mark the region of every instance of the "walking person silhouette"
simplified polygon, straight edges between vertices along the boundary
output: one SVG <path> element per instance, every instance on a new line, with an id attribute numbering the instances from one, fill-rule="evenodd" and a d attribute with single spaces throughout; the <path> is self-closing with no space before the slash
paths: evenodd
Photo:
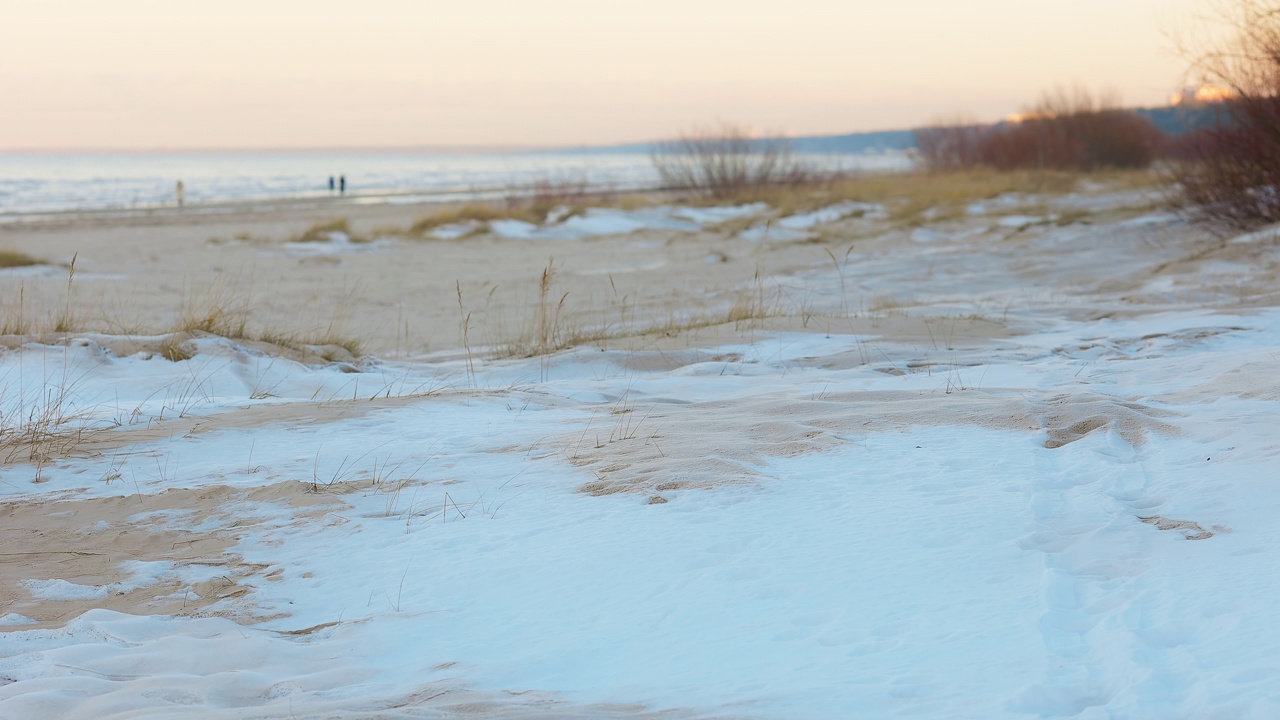
<path id="1" fill-rule="evenodd" d="M 346 182 L 345 175 L 341 175 L 339 179 L 339 190 L 340 194 L 345 194 Z"/>
<path id="2" fill-rule="evenodd" d="M 328 178 L 328 189 L 330 194 L 334 193 L 335 187 L 335 181 L 334 176 L 330 175 Z"/>

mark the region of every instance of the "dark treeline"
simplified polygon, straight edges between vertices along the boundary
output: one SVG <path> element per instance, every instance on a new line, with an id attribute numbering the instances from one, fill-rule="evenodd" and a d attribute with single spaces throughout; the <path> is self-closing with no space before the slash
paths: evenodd
<path id="1" fill-rule="evenodd" d="M 988 125 L 957 123 L 943 123 L 915 130 L 915 143 L 925 165 L 932 170 L 950 170 L 981 166 L 999 169 L 1046 169 L 1088 171 L 1104 168 L 1146 168 L 1159 158 L 1185 154 L 1185 147 L 1196 144 L 1204 133 L 1230 122 L 1230 116 L 1219 104 L 1161 109 L 1127 109 L 1078 89 L 1047 94 L 1035 106 L 1014 120 Z"/>

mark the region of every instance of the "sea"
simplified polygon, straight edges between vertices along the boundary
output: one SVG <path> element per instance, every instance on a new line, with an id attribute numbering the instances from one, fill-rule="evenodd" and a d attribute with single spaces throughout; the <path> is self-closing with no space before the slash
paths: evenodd
<path id="1" fill-rule="evenodd" d="M 658 186 L 658 176 L 647 153 L 518 152 L 471 154 L 436 154 L 408 151 L 157 152 L 0 153 L 0 218 L 77 211 L 151 209 L 177 205 L 176 183 L 182 181 L 186 205 L 207 206 L 257 201 L 329 197 L 329 179 L 345 179 L 346 195 L 355 203 L 410 203 L 493 198 L 526 192 L 542 183 L 579 186 L 596 191 L 645 189 Z M 797 160 L 818 168 L 850 172 L 904 169 L 912 162 L 907 154 L 895 151 L 796 156 Z"/>

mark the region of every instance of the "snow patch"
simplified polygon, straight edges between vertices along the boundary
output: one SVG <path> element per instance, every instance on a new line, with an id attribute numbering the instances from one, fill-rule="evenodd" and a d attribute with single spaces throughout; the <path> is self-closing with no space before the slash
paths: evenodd
<path id="1" fill-rule="evenodd" d="M 28 579 L 21 582 L 22 586 L 28 589 L 32 596 L 40 599 L 66 601 L 99 599 L 108 596 L 108 586 L 90 586 L 73 583 L 61 579 L 33 580 Z"/>

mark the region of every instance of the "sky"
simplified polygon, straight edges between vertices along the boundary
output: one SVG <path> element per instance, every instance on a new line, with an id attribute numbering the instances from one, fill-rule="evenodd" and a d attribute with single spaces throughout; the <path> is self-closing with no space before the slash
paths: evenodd
<path id="1" fill-rule="evenodd" d="M 1201 19 L 1212 0 L 457 0 L 222 0 L 206 3 L 165 0 L 0 0 L 0 150 L 595 145 L 669 137 L 709 124 L 729 122 L 781 134 L 804 135 L 907 128 L 950 117 L 995 120 L 1030 105 L 1043 90 L 1068 84 L 1116 92 L 1129 105 L 1161 105 L 1184 82 L 1188 64 L 1170 37 Z"/>

